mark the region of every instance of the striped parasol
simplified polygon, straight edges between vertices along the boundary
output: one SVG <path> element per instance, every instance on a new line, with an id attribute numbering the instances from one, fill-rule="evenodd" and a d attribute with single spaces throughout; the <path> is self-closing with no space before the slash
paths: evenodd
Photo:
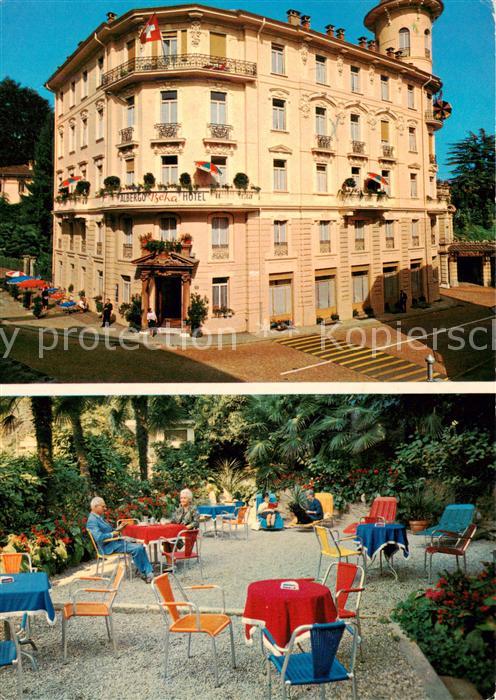
<path id="1" fill-rule="evenodd" d="M 71 185 L 76 183 L 82 179 L 81 176 L 70 176 L 59 185 L 59 189 L 62 189 L 70 187 Z"/>
<path id="2" fill-rule="evenodd" d="M 46 281 L 39 279 L 28 279 L 18 283 L 19 288 L 26 289 L 44 288 L 47 284 Z"/>
<path id="3" fill-rule="evenodd" d="M 216 176 L 220 176 L 222 173 L 220 169 L 214 164 L 210 162 L 202 161 L 195 161 L 195 165 L 197 169 L 204 171 Z"/>
<path id="4" fill-rule="evenodd" d="M 5 274 L 6 277 L 12 278 L 17 277 L 21 277 L 25 276 L 25 273 L 21 271 L 7 271 Z"/>
<path id="5" fill-rule="evenodd" d="M 367 175 L 368 179 L 380 185 L 386 186 L 387 187 L 389 185 L 388 180 L 381 175 L 376 173 L 372 173 L 370 171 Z"/>
<path id="6" fill-rule="evenodd" d="M 433 113 L 434 117 L 443 121 L 447 119 L 451 116 L 452 112 L 452 105 L 448 102 L 441 99 L 437 99 L 437 100 L 433 102 Z"/>
<path id="7" fill-rule="evenodd" d="M 19 285 L 20 283 L 25 281 L 35 279 L 32 277 L 27 275 L 23 275 L 21 276 L 13 277 L 6 282 L 7 284 L 14 285 Z"/>

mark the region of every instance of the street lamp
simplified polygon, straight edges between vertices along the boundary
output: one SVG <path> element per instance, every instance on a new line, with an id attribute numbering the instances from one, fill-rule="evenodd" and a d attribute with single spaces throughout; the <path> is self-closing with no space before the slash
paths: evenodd
<path id="1" fill-rule="evenodd" d="M 431 354 L 429 354 L 425 359 L 425 360 L 427 364 L 427 381 L 432 382 L 434 381 L 433 376 L 433 366 L 435 362 L 435 357 Z"/>

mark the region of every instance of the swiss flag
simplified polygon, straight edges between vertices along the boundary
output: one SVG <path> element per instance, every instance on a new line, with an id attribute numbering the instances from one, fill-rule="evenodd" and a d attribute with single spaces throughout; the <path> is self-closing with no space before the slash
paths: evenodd
<path id="1" fill-rule="evenodd" d="M 161 32 L 160 32 L 158 19 L 156 14 L 153 14 L 148 20 L 140 35 L 140 40 L 141 44 L 153 41 L 161 41 Z"/>

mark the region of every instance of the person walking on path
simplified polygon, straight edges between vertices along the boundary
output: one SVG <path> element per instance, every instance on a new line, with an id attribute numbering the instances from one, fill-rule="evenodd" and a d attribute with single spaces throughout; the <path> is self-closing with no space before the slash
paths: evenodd
<path id="1" fill-rule="evenodd" d="M 42 290 L 41 295 L 42 303 L 42 307 L 45 311 L 46 310 L 48 309 L 49 299 L 49 295 L 48 286 L 45 285 Z"/>
<path id="2" fill-rule="evenodd" d="M 102 327 L 110 327 L 111 321 L 111 315 L 113 310 L 113 306 L 109 299 L 107 298 L 105 303 L 103 307 L 102 316 Z"/>
<path id="3" fill-rule="evenodd" d="M 147 323 L 148 327 L 150 330 L 150 334 L 152 337 L 156 335 L 157 317 L 155 311 L 150 308 L 148 308 L 147 315 Z"/>

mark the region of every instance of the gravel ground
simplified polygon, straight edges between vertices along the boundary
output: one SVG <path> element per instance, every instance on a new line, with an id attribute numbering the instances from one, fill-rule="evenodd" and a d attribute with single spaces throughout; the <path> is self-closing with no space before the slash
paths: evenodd
<path id="1" fill-rule="evenodd" d="M 194 637 L 192 647 L 193 659 L 186 659 L 186 637 L 172 638 L 168 679 L 164 680 L 162 667 L 164 643 L 163 616 L 150 610 L 146 612 L 115 612 L 114 619 L 118 650 L 115 654 L 106 640 L 104 621 L 78 618 L 69 627 L 69 659 L 66 665 L 62 661 L 60 615 L 54 627 L 49 627 L 42 617 L 34 622 L 33 636 L 39 647 L 39 672 L 33 672 L 25 662 L 24 688 L 27 698 L 82 700 L 103 696 L 110 700 L 145 699 L 171 699 L 238 700 L 262 698 L 266 696 L 266 683 L 259 644 L 248 647 L 244 642 L 240 617 L 234 617 L 237 670 L 230 668 L 229 635 L 223 632 L 218 643 L 221 689 L 214 688 L 210 645 L 207 639 Z M 363 699 L 390 700 L 403 697 L 409 700 L 427 700 L 420 678 L 416 677 L 403 655 L 388 623 L 389 611 L 410 592 L 428 585 L 422 575 L 423 559 L 422 539 L 410 536 L 411 555 L 407 561 L 397 557 L 399 581 L 395 582 L 390 574 L 380 576 L 378 568 L 370 568 L 362 603 L 363 637 L 363 660 L 359 660 L 356 667 L 359 697 Z M 313 533 L 286 530 L 281 532 L 250 532 L 248 541 L 203 538 L 203 555 L 206 581 L 224 585 L 228 609 L 243 609 L 247 583 L 261 578 L 315 576 L 318 557 L 318 546 Z M 154 604 L 152 588 L 138 579 L 124 581 L 116 601 L 117 610 L 124 604 Z M 469 571 L 476 572 L 482 561 L 492 558 L 493 543 L 478 540 L 469 551 Z M 0 698 L 15 698 L 15 674 L 8 669 L 3 671 Z M 66 576 L 54 581 L 53 600 L 57 604 L 68 600 L 69 582 Z M 351 683 L 334 684 L 328 695 L 339 699 L 351 697 Z M 198 567 L 194 566 L 179 578 L 186 585 L 200 582 Z M 292 691 L 292 698 L 318 698 L 318 690 L 306 687 Z M 202 605 L 216 605 L 218 599 L 213 591 L 194 598 Z M 435 572 L 455 566 L 451 558 L 438 555 Z M 276 679 L 274 697 L 281 697 Z M 80 568 L 93 571 L 93 566 Z"/>

